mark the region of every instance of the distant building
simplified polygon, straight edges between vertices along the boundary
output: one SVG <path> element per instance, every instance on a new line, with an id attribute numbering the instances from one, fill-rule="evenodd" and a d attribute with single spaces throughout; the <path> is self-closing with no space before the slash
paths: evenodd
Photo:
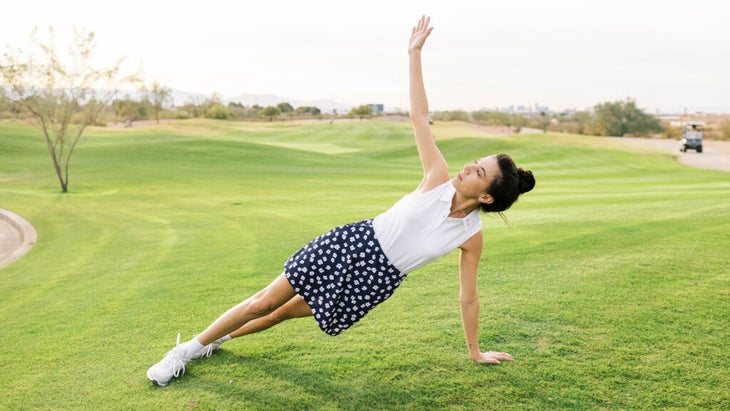
<path id="1" fill-rule="evenodd" d="M 575 108 L 568 108 L 563 110 L 558 114 L 565 116 L 569 116 L 573 115 L 577 113 L 577 109 Z"/>
<path id="2" fill-rule="evenodd" d="M 541 106 L 537 103 L 535 103 L 534 108 L 534 113 L 540 114 L 543 113 L 548 114 L 549 112 L 549 107 L 547 106 Z"/>
<path id="3" fill-rule="evenodd" d="M 382 104 L 366 104 L 373 109 L 374 114 L 379 114 L 384 112 L 384 105 Z"/>
<path id="4" fill-rule="evenodd" d="M 513 113 L 520 114 L 528 114 L 532 112 L 532 110 L 530 106 L 518 105 L 513 111 Z"/>
<path id="5" fill-rule="evenodd" d="M 545 113 L 546 115 L 551 113 L 548 106 L 542 106 L 537 103 L 533 105 L 513 105 L 506 107 L 498 107 L 493 110 L 485 109 L 479 111 L 491 111 L 500 112 L 508 114 L 528 115 L 539 114 Z"/>

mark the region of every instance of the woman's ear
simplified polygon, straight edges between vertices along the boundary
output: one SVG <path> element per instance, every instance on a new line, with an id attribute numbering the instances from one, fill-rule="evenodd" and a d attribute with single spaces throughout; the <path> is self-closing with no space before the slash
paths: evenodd
<path id="1" fill-rule="evenodd" d="M 479 198 L 479 202 L 485 204 L 492 204 L 494 201 L 494 199 L 490 194 L 486 193 L 482 193 Z"/>

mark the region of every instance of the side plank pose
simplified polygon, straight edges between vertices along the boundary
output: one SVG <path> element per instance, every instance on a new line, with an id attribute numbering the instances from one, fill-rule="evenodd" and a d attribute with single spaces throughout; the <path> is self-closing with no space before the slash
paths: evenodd
<path id="1" fill-rule="evenodd" d="M 423 178 L 414 191 L 406 195 L 388 210 L 372 219 L 337 227 L 313 240 L 291 256 L 284 264 L 284 272 L 265 288 L 227 311 L 196 337 L 182 344 L 178 343 L 162 360 L 147 370 L 147 378 L 156 385 L 165 386 L 174 378 L 183 375 L 187 361 L 209 356 L 228 340 L 264 330 L 289 319 L 313 316 L 321 329 L 332 336 L 337 335 L 358 321 L 377 305 L 389 298 L 408 273 L 459 248 L 460 298 L 462 321 L 469 355 L 475 362 L 492 364 L 514 359 L 510 354 L 499 352 L 481 352 L 478 343 L 478 325 L 479 303 L 477 292 L 477 269 L 482 250 L 483 240 L 479 210 L 498 213 L 507 210 L 521 194 L 530 191 L 536 185 L 532 173 L 516 167 L 511 158 L 505 154 L 487 156 L 467 165 L 453 178 L 449 177 L 447 164 L 433 140 L 429 124 L 429 109 L 422 75 L 421 60 L 422 47 L 431 33 L 430 18 L 422 17 L 412 30 L 409 43 L 409 79 L 410 113 L 417 149 L 423 169 Z"/>

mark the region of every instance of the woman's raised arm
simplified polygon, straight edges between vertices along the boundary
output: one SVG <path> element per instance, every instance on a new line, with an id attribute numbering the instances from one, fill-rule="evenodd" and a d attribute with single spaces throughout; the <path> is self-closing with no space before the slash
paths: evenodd
<path id="1" fill-rule="evenodd" d="M 427 191 L 450 179 L 447 165 L 440 151 L 434 142 L 429 122 L 429 108 L 422 73 L 421 52 L 424 44 L 433 28 L 429 26 L 430 18 L 423 16 L 412 30 L 409 42 L 409 81 L 410 115 L 419 156 L 423 169 L 423 178 L 416 191 Z"/>

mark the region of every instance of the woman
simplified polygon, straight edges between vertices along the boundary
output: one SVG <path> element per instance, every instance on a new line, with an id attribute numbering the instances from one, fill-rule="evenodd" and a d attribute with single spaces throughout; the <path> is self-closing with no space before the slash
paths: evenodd
<path id="1" fill-rule="evenodd" d="M 267 329 L 287 319 L 313 316 L 321 329 L 331 335 L 337 335 L 359 320 L 370 310 L 389 297 L 409 272 L 447 254 L 456 248 L 460 249 L 460 292 L 461 314 L 470 359 L 480 363 L 497 364 L 503 360 L 512 360 L 511 354 L 496 352 L 481 352 L 478 345 L 478 319 L 479 305 L 476 282 L 477 272 L 483 241 L 479 211 L 501 212 L 509 208 L 519 195 L 532 189 L 535 182 L 531 172 L 518 169 L 508 155 L 503 154 L 485 157 L 465 166 L 454 178 L 450 178 L 446 163 L 431 135 L 427 101 L 421 70 L 421 50 L 432 30 L 429 18 L 422 17 L 412 31 L 409 43 L 409 78 L 410 112 L 417 147 L 423 170 L 423 179 L 413 192 L 405 196 L 387 211 L 373 219 L 338 227 L 312 241 L 288 259 L 283 273 L 264 289 L 224 313 L 203 332 L 187 343 L 179 344 L 147 372 L 148 379 L 159 386 L 165 386 L 171 379 L 184 373 L 186 363 L 192 359 L 208 356 L 227 340 Z"/>

